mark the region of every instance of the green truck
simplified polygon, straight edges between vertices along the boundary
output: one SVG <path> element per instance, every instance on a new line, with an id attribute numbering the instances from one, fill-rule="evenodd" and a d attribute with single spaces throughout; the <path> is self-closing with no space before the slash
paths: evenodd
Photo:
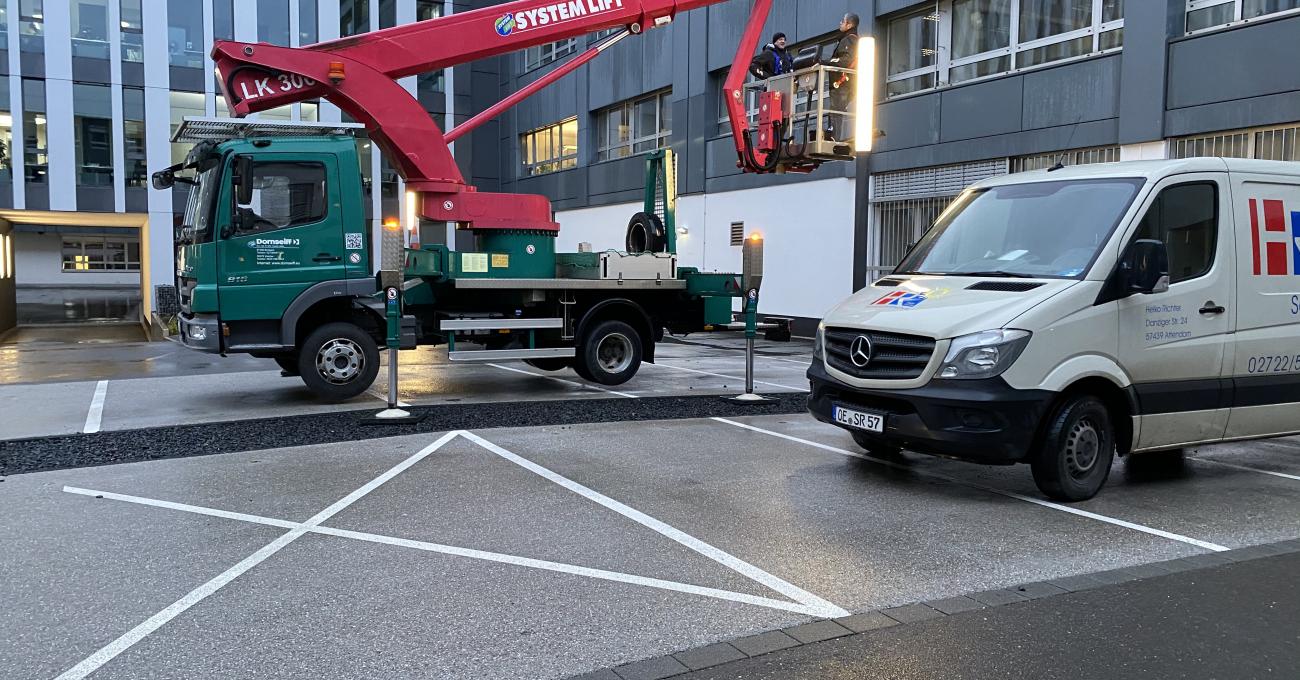
<path id="1" fill-rule="evenodd" d="M 240 353 L 274 360 L 287 375 L 298 376 L 321 399 L 338 402 L 361 394 L 375 382 L 386 338 L 385 301 L 372 260 L 375 247 L 365 212 L 368 189 L 360 171 L 357 144 L 360 125 L 265 124 L 237 119 L 190 119 L 178 129 L 172 140 L 194 145 L 184 162 L 153 174 L 155 188 L 190 184 L 189 202 L 176 232 L 176 283 L 180 299 L 179 338 L 186 347 L 224 355 Z M 473 252 L 455 252 L 440 244 L 405 250 L 400 267 L 401 305 L 400 348 L 446 344 L 450 361 L 521 360 L 545 372 L 571 367 L 581 378 L 607 386 L 629 381 L 643 361 L 653 361 L 656 343 L 668 332 L 678 334 L 709 330 L 731 322 L 733 299 L 742 295 L 739 276 L 678 267 L 672 221 L 675 183 L 671 153 L 659 152 L 648 160 L 646 209 L 634 217 L 628 230 L 628 251 L 555 253 L 555 233 L 503 230 L 477 233 Z"/>

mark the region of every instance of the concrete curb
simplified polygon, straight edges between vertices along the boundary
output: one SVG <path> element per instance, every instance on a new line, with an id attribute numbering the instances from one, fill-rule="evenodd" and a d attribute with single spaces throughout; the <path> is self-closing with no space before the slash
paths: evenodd
<path id="1" fill-rule="evenodd" d="M 569 680 L 661 680 L 747 658 L 852 635 L 865 635 L 877 630 L 994 607 L 998 607 L 1133 581 L 1281 555 L 1300 552 L 1300 539 L 1279 542 L 1061 578 L 861 613 L 837 619 L 824 619 L 684 651 L 578 675 Z"/>

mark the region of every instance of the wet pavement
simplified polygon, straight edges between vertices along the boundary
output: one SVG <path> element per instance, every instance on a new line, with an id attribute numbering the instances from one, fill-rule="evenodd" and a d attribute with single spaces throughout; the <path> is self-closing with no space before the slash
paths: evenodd
<path id="1" fill-rule="evenodd" d="M 16 292 L 18 325 L 38 324 L 91 323 L 125 321 L 139 320 L 141 307 L 141 294 L 138 285 L 131 287 L 19 287 Z"/>

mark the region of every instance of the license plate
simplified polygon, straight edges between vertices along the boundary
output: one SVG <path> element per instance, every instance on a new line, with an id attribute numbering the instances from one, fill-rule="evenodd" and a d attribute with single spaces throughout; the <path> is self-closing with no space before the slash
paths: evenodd
<path id="1" fill-rule="evenodd" d="M 868 413 L 835 406 L 833 410 L 833 416 L 836 422 L 842 425 L 853 428 L 876 433 L 883 433 L 884 425 L 884 417 L 878 414 Z"/>

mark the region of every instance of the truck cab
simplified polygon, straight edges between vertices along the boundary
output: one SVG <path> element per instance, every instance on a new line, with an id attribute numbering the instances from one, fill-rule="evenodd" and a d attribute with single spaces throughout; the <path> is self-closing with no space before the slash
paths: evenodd
<path id="1" fill-rule="evenodd" d="M 1053 498 L 1075 502 L 1093 496 L 1105 482 L 1114 457 L 1231 440 L 1281 436 L 1300 432 L 1300 170 L 1293 163 L 1203 158 L 1096 165 L 1010 175 L 981 182 L 961 193 L 895 270 L 830 310 L 818 331 L 811 380 L 810 410 L 819 419 L 850 431 L 865 450 L 889 454 L 904 449 L 991 464 L 1030 463 L 1039 488 Z"/>

